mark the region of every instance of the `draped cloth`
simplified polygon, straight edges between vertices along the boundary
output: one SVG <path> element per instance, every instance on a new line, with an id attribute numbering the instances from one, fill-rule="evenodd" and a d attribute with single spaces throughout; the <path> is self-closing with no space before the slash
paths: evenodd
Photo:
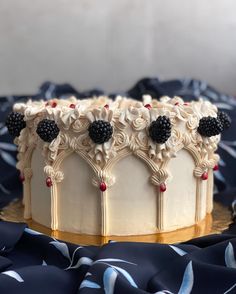
<path id="1" fill-rule="evenodd" d="M 101 293 L 109 294 L 170 293 L 182 294 L 207 293 L 236 293 L 236 262 L 235 258 L 236 242 L 236 235 L 213 235 L 192 240 L 184 243 L 172 245 L 162 244 L 126 242 L 111 242 L 101 247 L 76 245 L 63 242 L 28 229 L 25 224 L 19 224 L 1 221 L 0 226 L 0 294 L 7 294 L 15 293 L 20 294 L 79 294 Z"/>

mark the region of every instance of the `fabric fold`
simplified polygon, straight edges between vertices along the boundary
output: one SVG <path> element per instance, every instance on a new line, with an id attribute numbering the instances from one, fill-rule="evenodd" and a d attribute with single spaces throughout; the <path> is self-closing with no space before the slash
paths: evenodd
<path id="1" fill-rule="evenodd" d="M 28 226 L 24 223 L 17 223 L 4 221 L 0 221 L 0 255 L 2 255 L 11 251 L 19 240 L 24 232 L 24 229 Z"/>
<path id="2" fill-rule="evenodd" d="M 95 293 L 106 294 L 129 294 L 150 293 L 187 294 L 212 293 L 216 294 L 229 293 L 236 293 L 236 235 L 213 235 L 195 239 L 179 244 L 169 244 L 126 242 L 111 242 L 102 246 L 88 246 L 72 244 L 47 236 L 39 232 L 26 228 L 26 225 L 7 222 L 0 222 L 0 244 L 6 247 L 0 252 L 6 256 L 0 256 L 0 294 L 25 294 L 29 293 L 40 294 L 76 294 L 80 293 L 85 294 Z"/>

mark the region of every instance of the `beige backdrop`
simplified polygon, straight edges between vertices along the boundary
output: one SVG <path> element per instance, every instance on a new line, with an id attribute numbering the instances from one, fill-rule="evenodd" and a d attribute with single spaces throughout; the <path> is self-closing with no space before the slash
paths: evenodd
<path id="1" fill-rule="evenodd" d="M 39 85 L 46 80 L 51 80 L 57 82 L 70 82 L 76 87 L 82 90 L 98 86 L 109 91 L 126 90 L 138 79 L 144 76 L 158 76 L 164 79 L 179 77 L 194 77 L 204 79 L 219 89 L 236 95 L 236 0 L 98 0 L 0 0 L 0 95 L 18 93 L 34 93 Z"/>

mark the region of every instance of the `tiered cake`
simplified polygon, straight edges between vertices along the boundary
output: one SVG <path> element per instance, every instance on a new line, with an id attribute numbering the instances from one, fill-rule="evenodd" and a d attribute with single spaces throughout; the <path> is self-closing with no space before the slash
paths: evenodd
<path id="1" fill-rule="evenodd" d="M 215 154 L 221 133 L 229 124 L 229 118 L 223 113 L 219 113 L 216 107 L 209 102 L 201 100 L 197 102 L 185 103 L 180 97 L 164 97 L 159 101 L 145 95 L 142 102 L 118 96 L 114 101 L 102 96 L 83 100 L 78 100 L 73 97 L 67 100 L 31 101 L 14 105 L 14 112 L 9 115 L 6 123 L 11 134 L 17 136 L 15 140 L 19 150 L 17 167 L 20 171 L 24 187 L 25 218 L 33 220 L 54 230 L 95 235 L 132 235 L 151 234 L 170 231 L 193 225 L 204 219 L 207 213 L 211 213 L 213 202 L 213 170 L 218 169 L 219 156 Z"/>

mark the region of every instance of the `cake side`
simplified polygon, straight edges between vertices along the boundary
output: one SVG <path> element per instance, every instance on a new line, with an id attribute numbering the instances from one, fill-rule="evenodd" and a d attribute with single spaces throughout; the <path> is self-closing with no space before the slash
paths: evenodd
<path id="1" fill-rule="evenodd" d="M 34 217 L 33 207 L 39 206 L 40 196 L 32 195 L 37 186 L 37 173 L 43 174 L 43 170 L 32 170 L 31 161 L 35 148 L 43 154 L 41 159 L 38 151 L 34 160 L 43 160 L 46 183 L 50 192 L 50 204 L 46 200 L 43 205 L 50 205 L 50 209 L 41 210 L 42 218 L 47 219 L 47 225 L 54 229 L 87 234 L 116 235 L 135 235 L 169 231 L 195 224 L 204 218 L 212 209 L 213 180 L 212 170 L 216 168 L 219 158 L 215 151 L 220 138 L 220 133 L 206 137 L 217 132 L 217 125 L 213 125 L 213 130 L 205 130 L 208 122 L 204 122 L 203 118 L 210 117 L 217 123 L 217 108 L 207 101 L 185 103 L 180 97 L 164 97 L 159 101 L 145 95 L 143 103 L 119 96 L 114 102 L 106 97 L 99 97 L 94 99 L 78 100 L 74 98 L 67 100 L 52 100 L 45 106 L 45 101 L 16 104 L 13 111 L 23 114 L 26 125 L 16 140 L 19 150 L 19 161 L 17 166 L 25 176 L 24 189 L 25 218 Z M 55 122 L 58 132 L 57 136 L 50 142 L 44 142 L 37 133 L 38 124 L 46 119 Z M 105 135 L 98 138 L 91 130 L 91 125 L 96 126 L 97 121 L 104 121 L 101 127 L 105 129 Z M 26 168 L 31 171 L 31 178 L 25 175 Z M 107 142 L 99 142 L 107 137 Z M 112 136 L 108 133 L 112 128 Z M 159 125 L 159 131 L 154 130 Z"/>

